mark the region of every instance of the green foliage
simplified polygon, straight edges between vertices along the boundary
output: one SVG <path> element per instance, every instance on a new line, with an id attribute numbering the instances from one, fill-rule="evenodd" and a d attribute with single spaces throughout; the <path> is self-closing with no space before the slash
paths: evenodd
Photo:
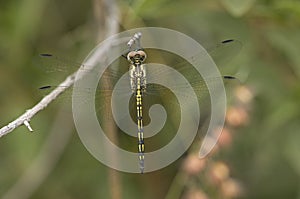
<path id="1" fill-rule="evenodd" d="M 248 123 L 234 128 L 233 142 L 229 148 L 223 150 L 217 158 L 229 163 L 232 176 L 240 181 L 245 191 L 242 198 L 299 198 L 300 168 L 299 127 L 300 121 L 300 89 L 299 85 L 300 71 L 300 2 L 296 0 L 212 0 L 180 0 L 176 1 L 166 0 L 161 1 L 157 0 L 130 0 L 118 2 L 121 17 L 120 26 L 125 29 L 146 26 L 156 26 L 170 28 L 183 32 L 206 46 L 231 38 L 239 40 L 244 45 L 238 54 L 224 66 L 237 69 L 235 75 L 254 92 L 254 97 L 247 109 L 249 118 Z M 54 1 L 38 0 L 24 1 L 2 0 L 0 4 L 0 122 L 2 127 L 36 103 L 43 96 L 35 96 L 36 90 L 48 80 L 57 78 L 36 69 L 38 53 L 50 52 L 80 61 L 94 46 L 98 34 L 93 14 L 95 5 L 90 1 Z M 112 185 L 109 180 L 110 170 L 92 158 L 84 148 L 75 132 L 57 164 L 46 179 L 39 186 L 30 198 L 110 198 L 109 190 Z M 38 114 L 30 123 L 36 132 L 28 135 L 26 127 L 21 127 L 14 132 L 0 139 L 0 197 L 4 196 L 31 164 L 38 155 L 51 130 L 51 122 L 61 107 L 52 104 L 48 109 Z M 164 198 L 181 163 L 181 159 L 160 171 L 143 175 L 125 174 L 121 173 L 123 189 L 123 198 Z M 216 195 L 217 191 L 203 187 L 209 196 Z M 195 183 L 201 187 L 206 182 Z M 62 126 L 61 133 L 65 133 Z"/>
<path id="2" fill-rule="evenodd" d="M 254 4 L 255 2 L 255 0 L 246 0 L 242 1 L 236 0 L 221 0 L 222 3 L 229 13 L 233 15 L 234 16 L 238 16 L 236 17 L 242 16 L 249 11 Z"/>

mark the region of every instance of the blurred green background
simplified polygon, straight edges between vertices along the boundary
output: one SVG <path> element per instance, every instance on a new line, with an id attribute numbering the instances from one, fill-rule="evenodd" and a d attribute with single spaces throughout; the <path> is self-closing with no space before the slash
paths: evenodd
<path id="1" fill-rule="evenodd" d="M 3 127 L 38 102 L 42 97 L 37 94 L 37 88 L 54 78 L 37 69 L 39 53 L 48 52 L 57 54 L 80 62 L 96 44 L 108 34 L 110 22 L 107 18 L 111 17 L 118 22 L 118 31 L 145 26 L 156 26 L 170 28 L 185 33 L 201 43 L 212 44 L 225 39 L 233 38 L 243 42 L 241 52 L 229 63 L 240 67 L 236 75 L 243 83 L 232 92 L 226 126 L 217 149 L 209 159 L 199 161 L 195 156 L 193 148 L 183 157 L 164 169 L 143 175 L 117 172 L 104 166 L 92 157 L 83 146 L 74 128 L 71 111 L 67 111 L 67 104 L 54 103 L 33 118 L 31 124 L 36 132 L 30 134 L 24 125 L 0 139 L 0 198 L 61 198 L 65 199 L 98 198 L 126 199 L 139 198 L 180 198 L 191 199 L 220 198 L 283 199 L 300 199 L 300 83 L 300 0 L 213 0 L 177 0 L 129 0 L 116 2 L 100 0 L 89 1 L 53 0 L 1 0 L 0 5 L 0 122 Z M 63 77 L 55 77 L 59 83 Z"/>

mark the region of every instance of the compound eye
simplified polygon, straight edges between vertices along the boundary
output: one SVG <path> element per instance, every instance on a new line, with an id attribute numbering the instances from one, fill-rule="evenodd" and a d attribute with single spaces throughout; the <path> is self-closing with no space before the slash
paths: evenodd
<path id="1" fill-rule="evenodd" d="M 137 53 L 134 51 L 132 51 L 128 53 L 127 58 L 128 61 L 133 61 L 133 60 Z"/>
<path id="2" fill-rule="evenodd" d="M 138 52 L 137 50 L 137 53 L 140 57 L 141 62 L 143 62 L 146 58 L 147 57 L 145 52 L 143 50 L 139 50 Z"/>

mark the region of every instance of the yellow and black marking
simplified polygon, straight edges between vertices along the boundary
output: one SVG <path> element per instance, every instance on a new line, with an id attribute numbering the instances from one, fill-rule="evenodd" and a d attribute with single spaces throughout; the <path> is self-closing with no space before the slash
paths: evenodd
<path id="1" fill-rule="evenodd" d="M 138 131 L 138 151 L 139 161 L 141 173 L 143 173 L 144 169 L 144 154 L 145 148 L 144 143 L 143 126 L 142 107 L 142 91 L 140 82 L 140 78 L 137 78 L 136 98 L 137 115 Z"/>

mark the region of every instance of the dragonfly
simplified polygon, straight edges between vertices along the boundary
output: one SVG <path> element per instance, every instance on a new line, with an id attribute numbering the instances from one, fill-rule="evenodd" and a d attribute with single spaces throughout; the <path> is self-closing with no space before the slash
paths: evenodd
<path id="1" fill-rule="evenodd" d="M 125 59 L 129 66 L 121 68 L 123 70 L 117 69 L 113 66 L 106 69 L 101 78 L 96 92 L 99 97 L 105 103 L 100 103 L 98 107 L 99 113 L 109 106 L 105 99 L 108 98 L 112 98 L 113 95 L 120 99 L 126 98 L 130 98 L 129 103 L 129 108 L 131 111 L 124 113 L 122 110 L 116 124 L 122 123 L 129 124 L 129 118 L 133 116 L 135 120 L 134 124 L 128 127 L 132 132 L 135 127 L 137 132 L 135 136 L 138 140 L 138 162 L 141 174 L 143 173 L 145 168 L 145 137 L 149 137 L 155 133 L 145 135 L 145 123 L 144 110 L 150 110 L 146 108 L 147 102 L 146 98 L 152 98 L 152 96 L 159 96 L 163 98 L 164 94 L 167 93 L 167 88 L 157 84 L 153 83 L 157 80 L 164 79 L 172 79 L 172 73 L 168 70 L 160 69 L 162 68 L 150 69 L 151 65 L 147 64 L 148 54 L 150 58 L 153 57 L 151 49 L 143 49 L 141 45 L 141 33 L 137 33 L 128 39 L 126 44 L 127 48 L 120 58 L 122 63 Z M 189 81 L 199 98 L 202 96 L 207 94 L 208 90 L 205 82 L 198 73 L 189 66 L 186 61 L 180 59 L 174 66 L 175 70 L 185 75 L 190 81 Z M 221 42 L 209 52 L 209 53 L 214 60 L 218 60 L 218 56 L 224 59 L 224 54 L 226 54 L 225 59 L 230 58 L 231 55 L 237 54 L 241 47 L 241 43 L 237 40 L 229 39 Z M 175 80 L 172 85 L 188 102 L 191 97 L 190 95 L 186 93 L 187 85 L 186 83 L 177 83 Z M 221 80 L 228 81 L 236 80 L 235 76 L 227 75 L 219 77 L 211 77 L 209 81 L 216 81 Z M 54 62 L 59 62 L 63 63 L 64 61 L 51 54 L 41 54 L 42 57 L 54 60 Z M 49 70 L 60 71 L 66 71 L 68 67 L 51 65 Z M 88 69 L 84 66 L 78 70 L 82 70 L 89 74 L 94 74 L 98 72 L 93 69 Z M 39 88 L 42 90 L 48 90 L 58 86 L 52 85 L 47 85 Z M 192 55 L 191 59 L 201 59 L 201 56 L 207 56 L 205 55 Z M 177 104 L 176 101 L 165 99 L 166 103 L 171 104 Z M 89 92 L 89 88 L 80 88 L 84 91 L 79 95 Z M 118 84 L 118 80 L 126 78 L 124 82 Z M 119 102 L 115 108 L 115 109 L 122 108 Z M 116 65 L 121 65 L 118 61 Z M 113 110 L 115 106 L 111 106 Z M 173 55 L 165 55 L 169 56 Z"/>

